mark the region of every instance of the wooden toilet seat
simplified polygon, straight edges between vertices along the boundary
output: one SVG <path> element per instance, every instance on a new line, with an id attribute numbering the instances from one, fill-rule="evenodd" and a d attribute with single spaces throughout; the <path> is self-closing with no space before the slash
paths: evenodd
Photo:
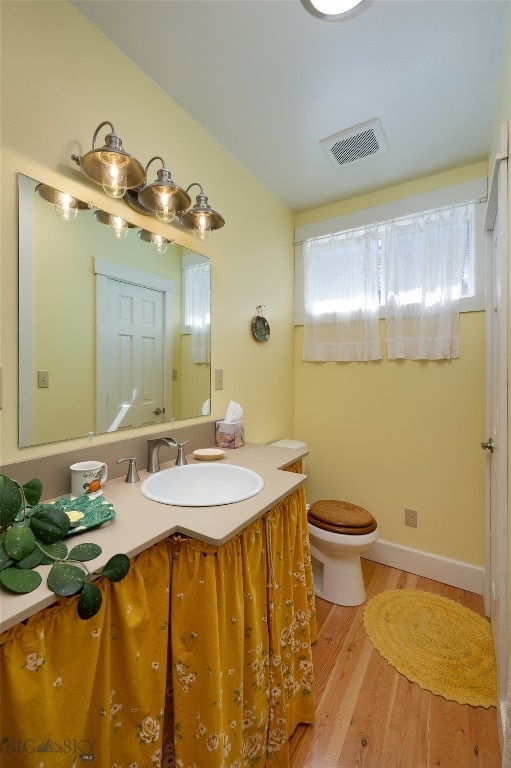
<path id="1" fill-rule="evenodd" d="M 372 533 L 377 527 L 377 522 L 370 512 L 358 506 L 345 501 L 331 500 L 321 500 L 314 503 L 308 513 L 308 519 L 311 524 L 324 530 L 346 535 L 362 535 Z"/>

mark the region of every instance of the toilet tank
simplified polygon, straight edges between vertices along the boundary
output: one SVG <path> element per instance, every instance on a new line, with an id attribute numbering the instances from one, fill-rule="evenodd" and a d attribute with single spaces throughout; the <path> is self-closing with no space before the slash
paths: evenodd
<path id="1" fill-rule="evenodd" d="M 304 442 L 291 439 L 282 439 L 275 442 L 270 443 L 270 445 L 298 450 L 299 449 L 304 449 L 308 451 L 308 445 Z M 305 472 L 305 464 L 306 460 L 305 456 L 302 460 L 302 464 Z"/>

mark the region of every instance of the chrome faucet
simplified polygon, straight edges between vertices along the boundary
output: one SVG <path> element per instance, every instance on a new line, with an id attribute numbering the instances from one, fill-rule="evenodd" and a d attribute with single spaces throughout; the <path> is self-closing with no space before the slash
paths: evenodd
<path id="1" fill-rule="evenodd" d="M 154 473 L 160 471 L 159 459 L 158 454 L 160 446 L 164 445 L 177 448 L 177 456 L 175 464 L 177 466 L 187 465 L 186 457 L 184 454 L 184 446 L 190 441 L 186 441 L 179 443 L 172 437 L 166 437 L 162 438 L 156 438 L 147 440 L 148 450 L 148 455 L 147 472 Z"/>

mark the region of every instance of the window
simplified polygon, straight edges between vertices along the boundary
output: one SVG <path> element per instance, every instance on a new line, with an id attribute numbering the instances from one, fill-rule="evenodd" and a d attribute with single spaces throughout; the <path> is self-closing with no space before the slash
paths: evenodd
<path id="1" fill-rule="evenodd" d="M 463 289 L 464 275 L 467 288 L 471 262 L 474 204 L 462 204 L 415 214 L 364 227 L 310 240 L 304 244 L 304 301 L 305 311 L 304 360 L 366 361 L 382 358 L 377 319 L 381 308 L 386 319 L 386 345 L 389 359 L 443 359 L 459 356 L 459 304 Z"/>
<path id="2" fill-rule="evenodd" d="M 210 363 L 210 326 L 211 322 L 210 305 L 210 262 L 205 263 L 194 263 L 182 266 L 182 316 L 183 334 L 191 334 L 191 358 L 193 363 Z"/>
<path id="3" fill-rule="evenodd" d="M 338 312 L 343 313 L 365 307 L 374 299 L 358 292 L 342 296 L 338 284 L 332 277 L 335 272 L 335 265 L 340 261 L 344 261 L 344 271 L 351 271 L 346 261 L 360 259 L 361 253 L 350 243 L 357 239 L 361 240 L 369 232 L 367 227 L 354 230 L 348 230 L 324 239 L 325 245 L 317 255 L 318 262 L 315 278 L 321 282 L 312 312 L 316 315 Z M 389 236 L 389 228 L 396 224 L 397 231 L 395 235 L 398 252 L 397 258 L 402 260 L 402 266 L 406 266 L 410 252 L 412 232 L 416 218 L 407 217 L 379 224 L 373 228 L 377 234 L 374 240 L 376 252 L 376 286 L 378 306 L 382 311 L 379 316 L 385 316 L 386 299 L 384 245 Z M 453 288 L 453 298 L 474 297 L 474 204 L 468 204 L 463 219 L 463 270 L 461 282 Z M 399 296 L 401 305 L 414 304 L 421 300 L 422 285 L 417 281 L 420 276 L 417 272 L 413 275 L 407 271 L 406 284 L 401 288 Z M 440 209 L 435 211 L 427 212 L 418 217 L 424 219 L 449 214 L 449 209 Z M 437 292 L 428 297 L 427 303 L 435 304 Z"/>
<path id="4" fill-rule="evenodd" d="M 466 221 L 463 276 L 461 287 L 460 311 L 482 311 L 485 305 L 483 225 L 487 184 L 486 177 L 450 187 L 445 188 L 416 197 L 399 200 L 370 209 L 360 210 L 333 219 L 297 227 L 295 234 L 295 325 L 304 324 L 304 243 L 309 240 L 324 237 L 335 232 L 342 236 L 349 232 L 359 232 L 367 229 L 369 225 L 378 226 L 379 234 L 383 232 L 384 222 L 395 221 L 406 222 L 407 217 L 422 212 L 439 210 L 452 205 L 458 206 L 470 200 L 470 212 Z M 380 317 L 385 317 L 384 265 L 383 260 L 382 237 L 378 238 L 378 267 L 377 284 L 378 304 Z"/>

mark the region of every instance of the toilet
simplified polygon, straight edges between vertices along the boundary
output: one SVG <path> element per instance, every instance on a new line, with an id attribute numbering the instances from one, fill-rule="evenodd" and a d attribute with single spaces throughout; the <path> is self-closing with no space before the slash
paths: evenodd
<path id="1" fill-rule="evenodd" d="M 315 590 L 316 595 L 325 600 L 342 606 L 354 606 L 363 604 L 366 600 L 360 557 L 378 538 L 377 522 L 370 512 L 356 505 L 344 501 L 332 500 L 321 500 L 314 503 L 308 511 L 308 524 Z"/>
<path id="2" fill-rule="evenodd" d="M 326 601 L 345 606 L 354 606 L 363 604 L 366 600 L 360 557 L 378 538 L 377 522 L 370 512 L 351 503 L 335 500 L 322 500 L 308 506 L 308 524 L 315 594 Z M 307 449 L 307 443 L 295 440 L 284 439 L 269 444 L 275 446 L 296 449 Z M 305 470 L 305 458 L 303 464 Z"/>

